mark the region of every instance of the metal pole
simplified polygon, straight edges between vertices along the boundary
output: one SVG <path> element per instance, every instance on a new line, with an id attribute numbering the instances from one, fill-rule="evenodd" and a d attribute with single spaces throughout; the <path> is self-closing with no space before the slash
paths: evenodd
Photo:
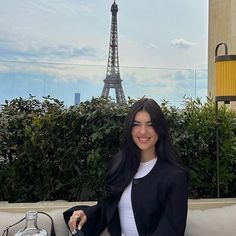
<path id="1" fill-rule="evenodd" d="M 197 95 L 196 89 L 197 91 L 196 86 L 197 86 L 196 79 L 196 69 L 194 69 L 194 96 L 196 100 L 196 93 Z"/>
<path id="2" fill-rule="evenodd" d="M 220 198 L 220 178 L 219 161 L 219 122 L 218 105 L 218 101 L 216 101 L 215 104 L 216 108 L 215 106 L 216 112 L 216 160 L 217 176 L 217 198 Z"/>

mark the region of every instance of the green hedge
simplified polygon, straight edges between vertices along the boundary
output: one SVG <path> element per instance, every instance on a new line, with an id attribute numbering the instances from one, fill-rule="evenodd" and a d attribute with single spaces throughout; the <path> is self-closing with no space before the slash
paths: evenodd
<path id="1" fill-rule="evenodd" d="M 90 101 L 83 102 L 78 106 L 73 106 L 65 108 L 63 102 L 48 96 L 41 102 L 32 96 L 28 99 L 17 98 L 4 104 L 0 113 L 0 200 L 7 200 L 11 202 L 16 202 L 63 199 L 71 201 L 80 200 L 95 200 L 104 193 L 104 181 L 106 164 L 113 154 L 117 152 L 120 145 L 124 121 L 130 105 L 134 102 L 131 98 L 126 105 L 118 106 L 109 99 L 103 98 L 94 98 Z M 216 197 L 216 131 L 215 104 L 210 100 L 203 104 L 198 100 L 185 99 L 182 109 L 170 106 L 165 100 L 161 105 L 169 123 L 172 138 L 179 152 L 184 165 L 189 169 L 191 176 L 190 198 Z M 232 197 L 236 195 L 236 175 L 235 171 L 236 163 L 236 130 L 235 113 L 222 106 L 219 110 L 220 176 L 221 197 Z"/>

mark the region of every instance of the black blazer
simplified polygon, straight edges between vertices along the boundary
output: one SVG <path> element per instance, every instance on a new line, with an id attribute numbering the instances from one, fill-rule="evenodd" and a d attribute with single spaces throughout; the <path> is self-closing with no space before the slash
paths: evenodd
<path id="1" fill-rule="evenodd" d="M 188 182 L 187 173 L 182 169 L 169 163 L 159 160 L 158 160 L 151 171 L 145 176 L 138 179 L 134 179 L 131 194 L 131 198 L 135 220 L 138 232 L 140 236 L 184 236 L 185 227 L 186 225 L 188 192 Z M 98 236 L 107 226 L 109 233 L 113 236 L 121 236 L 120 221 L 119 222 L 118 204 L 122 193 L 121 193 L 99 202 L 97 205 L 89 207 L 77 206 L 70 209 L 64 212 L 64 218 L 67 224 L 74 210 L 83 209 L 87 217 L 87 221 L 82 229 L 86 236 Z"/>

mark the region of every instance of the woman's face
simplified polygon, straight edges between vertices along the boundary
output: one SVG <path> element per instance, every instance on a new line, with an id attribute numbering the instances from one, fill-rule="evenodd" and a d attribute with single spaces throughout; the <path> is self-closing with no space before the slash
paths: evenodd
<path id="1" fill-rule="evenodd" d="M 155 145 L 158 140 L 158 135 L 154 129 L 152 125 L 151 119 L 149 113 L 145 111 L 139 111 L 141 112 L 137 112 L 134 118 L 133 123 L 133 127 L 131 133 L 132 138 L 134 142 L 137 146 L 142 152 L 142 154 L 147 153 L 145 154 L 152 155 L 150 158 L 153 158 L 155 154 Z"/>

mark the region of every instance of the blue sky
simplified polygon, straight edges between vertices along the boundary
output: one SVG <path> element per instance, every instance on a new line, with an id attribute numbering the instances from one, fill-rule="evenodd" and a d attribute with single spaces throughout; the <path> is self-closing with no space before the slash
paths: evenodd
<path id="1" fill-rule="evenodd" d="M 0 104 L 6 99 L 11 99 L 18 96 L 25 97 L 30 93 L 39 97 L 51 95 L 65 101 L 65 105 L 72 105 L 74 101 L 74 93 L 80 92 L 82 101 L 101 94 L 106 71 L 108 53 L 111 18 L 110 8 L 114 0 L 0 0 Z M 208 0 L 150 0 L 146 1 L 116 0 L 119 8 L 118 15 L 118 32 L 120 72 L 123 80 L 122 84 L 126 96 L 137 97 L 145 95 L 150 96 L 158 100 L 164 99 L 178 105 L 184 95 L 205 97 L 207 89 L 207 48 Z M 111 91 L 111 97 L 115 93 Z"/>

